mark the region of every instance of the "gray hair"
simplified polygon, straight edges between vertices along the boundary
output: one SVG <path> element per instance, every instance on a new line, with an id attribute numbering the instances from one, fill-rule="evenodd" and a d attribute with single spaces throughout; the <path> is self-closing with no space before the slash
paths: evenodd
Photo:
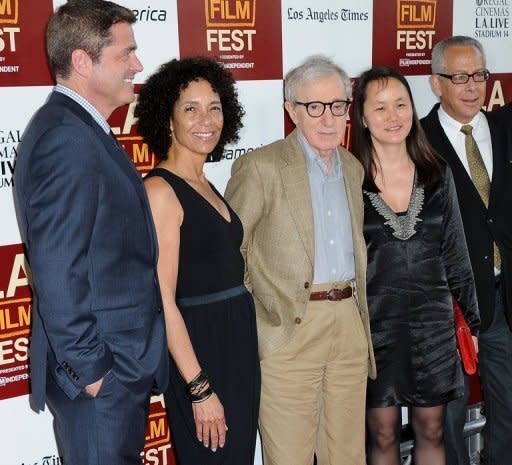
<path id="1" fill-rule="evenodd" d="M 465 36 L 453 36 L 442 40 L 435 45 L 432 50 L 432 55 L 431 64 L 432 74 L 442 73 L 446 72 L 446 66 L 444 54 L 447 49 L 451 47 L 474 47 L 475 50 L 481 54 L 485 68 L 486 62 L 485 52 L 482 45 L 479 41 L 471 37 Z"/>
<path id="2" fill-rule="evenodd" d="M 347 73 L 330 59 L 322 55 L 314 55 L 307 58 L 298 66 L 290 70 L 286 75 L 284 81 L 284 94 L 285 100 L 293 103 L 295 99 L 295 93 L 298 85 L 304 84 L 328 77 L 334 74 L 339 76 L 345 88 L 348 100 L 352 95 L 352 83 Z"/>

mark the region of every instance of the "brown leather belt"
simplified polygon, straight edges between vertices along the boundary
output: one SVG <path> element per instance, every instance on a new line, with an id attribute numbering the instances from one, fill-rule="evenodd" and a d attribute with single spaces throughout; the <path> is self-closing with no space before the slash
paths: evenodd
<path id="1" fill-rule="evenodd" d="M 334 288 L 327 291 L 312 292 L 310 295 L 310 301 L 321 301 L 323 300 L 338 301 L 351 297 L 353 293 L 352 287 L 348 286 L 343 289 Z"/>

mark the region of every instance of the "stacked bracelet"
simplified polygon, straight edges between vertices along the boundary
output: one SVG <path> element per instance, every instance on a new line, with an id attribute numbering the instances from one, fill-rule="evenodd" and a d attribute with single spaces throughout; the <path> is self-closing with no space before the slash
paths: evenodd
<path id="1" fill-rule="evenodd" d="M 201 372 L 186 385 L 189 397 L 192 403 L 198 403 L 204 401 L 210 397 L 214 393 L 211 387 L 208 379 L 205 373 L 201 371 Z"/>

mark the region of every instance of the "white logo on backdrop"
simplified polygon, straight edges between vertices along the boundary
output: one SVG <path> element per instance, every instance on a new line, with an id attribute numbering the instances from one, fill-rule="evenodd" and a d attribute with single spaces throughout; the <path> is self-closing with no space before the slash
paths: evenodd
<path id="1" fill-rule="evenodd" d="M 496 0 L 492 1 L 486 0 L 476 0 L 474 24 L 474 36 L 477 38 L 494 38 L 499 39 L 509 37 L 511 21 L 509 0 Z"/>
<path id="2" fill-rule="evenodd" d="M 339 10 L 327 8 L 317 9 L 310 7 L 300 9 L 289 7 L 287 10 L 287 19 L 293 21 L 315 21 L 321 23 L 326 22 L 341 21 L 345 22 L 352 21 L 368 21 L 369 17 L 369 11 L 360 11 L 344 8 Z"/>
<path id="3" fill-rule="evenodd" d="M 0 129 L 0 189 L 5 188 L 11 188 L 13 184 L 13 175 L 17 151 L 16 149 L 21 139 L 20 130 L 16 129 Z"/>
<path id="4" fill-rule="evenodd" d="M 165 22 L 167 17 L 167 11 L 163 9 L 155 9 L 149 6 L 145 9 L 134 9 L 132 10 L 137 19 L 138 22 Z"/>

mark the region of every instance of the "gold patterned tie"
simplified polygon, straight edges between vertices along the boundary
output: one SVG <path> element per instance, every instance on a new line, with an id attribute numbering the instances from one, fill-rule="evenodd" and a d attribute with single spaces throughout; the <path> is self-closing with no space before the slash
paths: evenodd
<path id="1" fill-rule="evenodd" d="M 473 127 L 470 125 L 463 125 L 460 130 L 461 132 L 465 134 L 465 146 L 469 169 L 471 176 L 473 182 L 486 207 L 488 207 L 490 194 L 490 179 L 482 157 L 472 133 Z M 494 265 L 497 269 L 501 269 L 501 259 L 499 251 L 495 243 L 493 243 L 494 251 Z"/>

